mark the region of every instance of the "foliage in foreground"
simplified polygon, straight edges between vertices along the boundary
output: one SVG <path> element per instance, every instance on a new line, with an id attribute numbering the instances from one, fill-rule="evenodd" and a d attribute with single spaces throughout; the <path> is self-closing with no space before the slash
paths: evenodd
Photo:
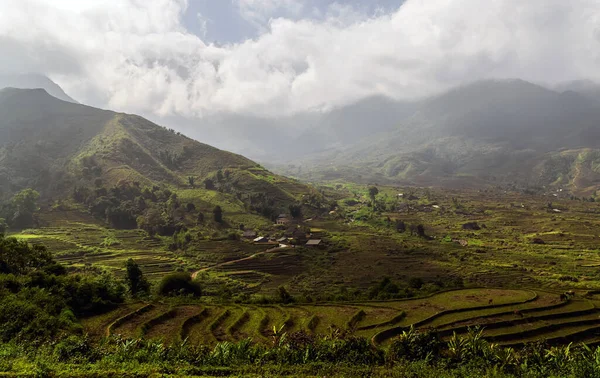
<path id="1" fill-rule="evenodd" d="M 81 328 L 76 318 L 77 315 L 97 314 L 113 308 L 123 301 L 125 289 L 121 284 L 115 281 L 112 275 L 94 272 L 90 274 L 67 274 L 64 268 L 55 262 L 49 252 L 42 246 L 31 246 L 14 238 L 6 238 L 0 233 L 0 341 L 18 340 L 38 344 L 63 334 L 80 332 Z"/>
<path id="2" fill-rule="evenodd" d="M 333 328 L 328 336 L 317 336 L 303 332 L 274 334 L 271 345 L 255 344 L 250 340 L 235 342 L 222 342 L 212 348 L 190 344 L 186 341 L 169 345 L 160 342 L 141 339 L 124 339 L 117 336 L 95 344 L 88 337 L 72 336 L 35 348 L 25 344 L 7 343 L 0 345 L 0 372 L 22 375 L 29 373 L 37 375 L 68 374 L 113 374 L 121 376 L 144 376 L 154 374 L 201 375 L 312 376 L 346 376 L 479 377 L 483 376 L 496 377 L 526 376 L 531 377 L 600 377 L 600 350 L 583 346 L 550 347 L 540 343 L 517 350 L 510 348 L 501 348 L 482 339 L 480 330 L 472 330 L 465 336 L 454 336 L 448 341 L 441 341 L 434 333 L 419 333 L 411 329 L 400 335 L 387 350 L 373 346 L 368 339 L 354 336 Z"/>

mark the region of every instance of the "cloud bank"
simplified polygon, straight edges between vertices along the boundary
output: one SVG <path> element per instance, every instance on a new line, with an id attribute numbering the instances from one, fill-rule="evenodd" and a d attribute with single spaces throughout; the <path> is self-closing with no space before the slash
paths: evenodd
<path id="1" fill-rule="evenodd" d="M 302 0 L 237 0 L 241 15 L 263 29 L 257 38 L 221 46 L 207 44 L 183 27 L 182 16 L 188 7 L 185 0 L 124 0 L 117 2 L 99 2 L 91 0 L 0 0 L 0 71 L 40 72 L 48 75 L 80 102 L 122 111 L 168 116 L 201 117 L 217 113 L 234 113 L 277 116 L 340 106 L 370 95 L 385 95 L 398 99 L 412 99 L 432 94 L 458 84 L 479 79 L 516 77 L 538 82 L 553 83 L 582 78 L 600 80 L 600 2 L 596 0 L 409 0 L 392 12 L 368 15 L 351 6 L 333 5 L 319 17 L 296 17 L 303 8 Z M 273 12 L 282 13 L 282 6 L 290 17 L 269 18 Z"/>

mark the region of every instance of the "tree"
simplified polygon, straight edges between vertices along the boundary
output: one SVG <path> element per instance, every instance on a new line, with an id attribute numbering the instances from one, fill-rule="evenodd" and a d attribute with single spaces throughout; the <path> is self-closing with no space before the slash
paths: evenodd
<path id="1" fill-rule="evenodd" d="M 396 230 L 401 233 L 404 233 L 406 230 L 406 226 L 405 222 L 399 219 L 397 219 L 395 223 Z"/>
<path id="2" fill-rule="evenodd" d="M 181 272 L 177 272 L 164 276 L 158 287 L 158 293 L 165 296 L 178 295 L 192 295 L 196 297 L 200 296 L 202 292 L 200 284 L 192 279 L 191 275 L 189 273 Z"/>
<path id="3" fill-rule="evenodd" d="M 143 275 L 143 273 L 136 262 L 133 259 L 129 258 L 125 264 L 126 270 L 126 282 L 130 293 L 134 298 L 140 294 L 147 294 L 149 291 L 150 285 L 146 278 Z"/>
<path id="4" fill-rule="evenodd" d="M 375 198 L 379 192 L 378 188 L 374 186 L 373 186 L 369 188 L 369 196 L 372 202 L 376 201 L 375 200 Z"/>
<path id="5" fill-rule="evenodd" d="M 196 210 L 196 206 L 192 203 L 188 203 L 186 206 L 186 210 L 189 212 L 191 212 L 195 210 Z"/>
<path id="6" fill-rule="evenodd" d="M 25 241 L 21 241 L 15 238 L 5 238 L 4 235 L 0 235 L 0 274 L 25 274 L 28 272 L 43 268 L 50 265 L 55 264 L 51 254 L 44 246 L 37 245 L 31 246 Z"/>
<path id="7" fill-rule="evenodd" d="M 215 188 L 214 181 L 211 179 L 207 179 L 204 181 L 205 187 L 205 189 L 210 190 L 214 190 Z"/>
<path id="8" fill-rule="evenodd" d="M 301 205 L 297 204 L 290 204 L 288 208 L 291 216 L 296 219 L 302 217 L 302 209 Z"/>
<path id="9" fill-rule="evenodd" d="M 190 186 L 190 187 L 194 188 L 195 186 L 195 178 L 193 176 L 189 176 L 188 178 L 188 182 Z"/>
<path id="10" fill-rule="evenodd" d="M 421 224 L 420 223 L 417 227 L 416 231 L 418 236 L 421 237 L 425 237 L 425 229 L 423 225 Z"/>
<path id="11" fill-rule="evenodd" d="M 281 286 L 279 286 L 277 291 L 278 295 L 279 298 L 282 303 L 287 304 L 291 303 L 293 300 L 292 296 L 289 293 L 285 287 Z"/>
<path id="12" fill-rule="evenodd" d="M 143 230 L 147 232 L 150 236 L 154 236 L 155 234 L 160 233 L 162 229 L 166 224 L 161 212 L 156 208 L 149 208 L 144 216 L 137 217 L 137 222 L 138 228 Z"/>
<path id="13" fill-rule="evenodd" d="M 424 283 L 422 279 L 417 277 L 413 277 L 412 279 L 411 277 L 408 283 L 410 287 L 416 289 L 420 289 L 423 285 Z"/>
<path id="14" fill-rule="evenodd" d="M 223 222 L 222 213 L 222 209 L 221 207 L 217 205 L 213 210 L 213 213 L 214 219 L 217 223 L 221 223 Z"/>
<path id="15" fill-rule="evenodd" d="M 17 227 L 25 227 L 33 225 L 33 214 L 38 210 L 37 201 L 39 197 L 39 193 L 32 189 L 28 188 L 14 195 L 11 201 L 11 206 L 13 210 L 12 219 L 9 220 L 11 224 Z"/>
<path id="16" fill-rule="evenodd" d="M 8 226 L 4 218 L 0 218 L 0 234 L 4 234 L 8 228 Z"/>

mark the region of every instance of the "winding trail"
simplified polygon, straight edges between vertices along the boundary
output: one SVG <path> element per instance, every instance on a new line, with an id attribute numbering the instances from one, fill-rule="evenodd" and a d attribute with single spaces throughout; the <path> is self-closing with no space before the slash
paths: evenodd
<path id="1" fill-rule="evenodd" d="M 203 268 L 192 273 L 192 279 L 196 279 L 197 275 L 202 272 L 228 265 L 234 264 L 240 262 L 250 260 L 262 255 L 264 255 L 268 253 L 272 253 L 289 249 L 292 249 L 289 247 L 275 247 L 267 250 L 263 252 L 259 252 L 249 256 L 240 259 L 232 260 L 220 263 L 207 267 Z"/>

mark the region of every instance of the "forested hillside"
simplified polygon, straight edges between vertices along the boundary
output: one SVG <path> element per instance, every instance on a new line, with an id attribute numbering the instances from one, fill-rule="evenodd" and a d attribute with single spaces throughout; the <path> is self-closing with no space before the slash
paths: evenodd
<path id="1" fill-rule="evenodd" d="M 151 202 L 164 203 L 172 194 L 183 190 L 194 205 L 207 212 L 218 206 L 238 214 L 256 213 L 269 219 L 311 193 L 307 186 L 271 173 L 249 159 L 200 143 L 172 130 L 161 127 L 139 116 L 108 111 L 63 101 L 51 96 L 44 89 L 22 89 L 6 88 L 0 91 L 0 200 L 7 202 L 17 192 L 29 188 L 38 191 L 43 205 L 57 201 L 73 199 L 101 218 L 115 216 L 110 225 L 117 227 L 136 227 L 137 216 L 147 213 Z M 10 210 L 8 218 L 14 218 L 14 213 Z"/>

